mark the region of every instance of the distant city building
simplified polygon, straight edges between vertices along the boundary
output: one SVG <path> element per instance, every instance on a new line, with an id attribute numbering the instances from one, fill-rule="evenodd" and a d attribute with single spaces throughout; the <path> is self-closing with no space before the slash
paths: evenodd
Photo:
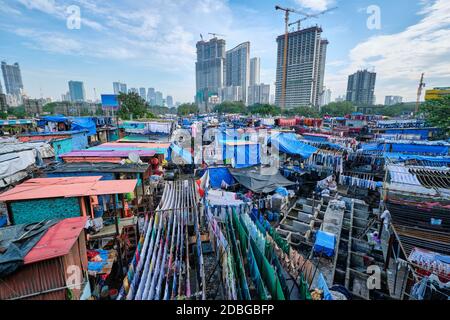
<path id="1" fill-rule="evenodd" d="M 367 70 L 361 70 L 353 74 L 348 77 L 347 94 L 346 101 L 352 102 L 356 105 L 375 105 L 375 94 L 374 96 L 376 77 L 376 72 L 370 72 Z"/>
<path id="2" fill-rule="evenodd" d="M 155 105 L 155 97 L 156 99 L 155 89 L 153 88 L 148 88 L 147 93 L 147 101 L 151 107 L 152 106 Z"/>
<path id="3" fill-rule="evenodd" d="M 5 112 L 7 111 L 8 107 L 6 95 L 2 93 L 0 93 L 0 111 Z"/>
<path id="4" fill-rule="evenodd" d="M 248 87 L 248 97 L 247 101 L 249 106 L 256 104 L 269 104 L 270 102 L 270 85 L 262 84 L 256 84 Z"/>
<path id="5" fill-rule="evenodd" d="M 1 64 L 6 94 L 13 95 L 19 97 L 22 95 L 23 89 L 23 85 L 20 67 L 17 62 L 12 65 L 8 65 L 4 60 Z"/>
<path id="6" fill-rule="evenodd" d="M 64 101 L 62 102 L 57 102 L 55 105 L 55 113 L 64 115 L 69 116 L 94 115 L 95 115 L 98 107 L 99 106 L 95 103 L 83 102 L 74 102 Z"/>
<path id="7" fill-rule="evenodd" d="M 346 101 L 346 95 L 341 95 L 343 96 L 339 96 L 335 98 L 335 102 L 342 102 Z"/>
<path id="8" fill-rule="evenodd" d="M 174 105 L 173 97 L 169 95 L 166 98 L 166 103 L 168 108 L 172 108 Z"/>
<path id="9" fill-rule="evenodd" d="M 25 107 L 25 112 L 28 114 L 37 115 L 35 114 L 40 114 L 43 112 L 43 108 L 44 100 L 42 99 L 34 99 L 24 98 L 23 101 L 24 109 Z"/>
<path id="10" fill-rule="evenodd" d="M 259 57 L 255 57 L 251 59 L 250 60 L 250 76 L 249 85 L 251 86 L 256 84 L 260 84 L 260 59 Z"/>
<path id="11" fill-rule="evenodd" d="M 6 102 L 8 106 L 13 107 L 17 107 L 21 105 L 22 103 L 22 97 L 20 96 L 9 94 L 7 94 L 6 97 Z"/>
<path id="12" fill-rule="evenodd" d="M 230 102 L 236 102 L 243 101 L 243 97 L 242 88 L 241 86 L 227 86 L 229 87 L 224 87 L 219 90 L 219 97 L 221 102 L 229 101 Z"/>
<path id="13" fill-rule="evenodd" d="M 226 53 L 225 48 L 225 40 L 215 37 L 208 41 L 199 41 L 196 45 L 197 50 L 196 73 L 196 94 L 195 99 L 197 104 L 202 111 L 211 107 L 209 104 L 211 96 L 218 96 L 219 91 L 224 85 L 224 73 Z"/>
<path id="14" fill-rule="evenodd" d="M 320 99 L 320 105 L 321 107 L 327 105 L 331 102 L 331 97 L 332 93 L 331 90 L 324 87 L 324 89 L 321 94 Z"/>
<path id="15" fill-rule="evenodd" d="M 128 93 L 139 93 L 137 88 L 130 88 L 128 91 Z"/>
<path id="16" fill-rule="evenodd" d="M 115 95 L 119 95 L 121 93 L 127 93 L 127 85 L 125 83 L 117 82 L 113 82 L 113 90 Z"/>
<path id="17" fill-rule="evenodd" d="M 226 52 L 225 84 L 224 87 L 240 86 L 241 88 L 242 101 L 246 104 L 247 96 L 247 89 L 249 85 L 250 75 L 250 42 L 245 42 Z"/>
<path id="18" fill-rule="evenodd" d="M 288 109 L 300 106 L 319 106 L 320 93 L 323 87 L 323 82 L 328 41 L 321 38 L 322 29 L 317 26 L 289 33 L 288 40 L 285 87 L 285 108 Z M 282 94 L 285 36 L 282 35 L 277 38 L 278 47 L 277 52 L 277 59 L 275 101 L 275 105 L 282 106 Z"/>
<path id="19" fill-rule="evenodd" d="M 3 90 L 1 80 L 0 83 L 0 94 L 3 94 Z"/>
<path id="20" fill-rule="evenodd" d="M 163 93 L 159 91 L 156 91 L 155 94 L 155 106 L 164 106 L 164 104 Z"/>
<path id="21" fill-rule="evenodd" d="M 449 96 L 450 94 L 450 87 L 436 87 L 430 90 L 426 90 L 425 99 L 427 101 L 433 100 L 437 100 L 441 99 L 445 96 Z"/>
<path id="22" fill-rule="evenodd" d="M 61 96 L 61 101 L 71 101 L 70 94 L 71 93 L 67 92 L 64 94 L 64 92 Z"/>
<path id="23" fill-rule="evenodd" d="M 147 100 L 147 98 L 146 89 L 144 87 L 140 87 L 142 88 L 139 88 L 139 94 L 141 98 L 145 101 Z"/>
<path id="24" fill-rule="evenodd" d="M 81 81 L 69 81 L 68 86 L 69 84 L 69 87 L 70 101 L 75 102 L 83 102 L 86 100 L 85 96 L 85 92 L 84 83 Z"/>
<path id="25" fill-rule="evenodd" d="M 400 96 L 386 96 L 385 99 L 385 104 L 386 106 L 390 106 L 398 104 L 401 104 L 403 102 L 403 98 Z"/>

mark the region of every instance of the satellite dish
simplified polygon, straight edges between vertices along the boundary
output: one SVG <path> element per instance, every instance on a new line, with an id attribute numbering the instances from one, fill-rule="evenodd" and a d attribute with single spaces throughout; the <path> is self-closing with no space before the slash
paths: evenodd
<path id="1" fill-rule="evenodd" d="M 128 158 L 131 162 L 136 163 L 138 163 L 140 160 L 140 158 L 138 154 L 136 153 L 129 153 Z"/>

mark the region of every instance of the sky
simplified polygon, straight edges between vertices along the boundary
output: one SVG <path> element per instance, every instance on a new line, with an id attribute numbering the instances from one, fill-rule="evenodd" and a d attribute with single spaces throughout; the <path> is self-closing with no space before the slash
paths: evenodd
<path id="1" fill-rule="evenodd" d="M 245 41 L 251 41 L 251 57 L 261 57 L 261 81 L 274 87 L 276 60 L 276 37 L 284 32 L 284 12 L 274 10 L 276 4 L 312 14 L 331 8 L 337 8 L 316 18 L 302 22 L 304 27 L 319 24 L 323 29 L 323 36 L 329 40 L 326 68 L 325 86 L 331 89 L 333 98 L 345 94 L 348 75 L 364 68 L 377 71 L 376 95 L 377 103 L 383 103 L 385 95 L 399 95 L 409 102 L 415 100 L 420 74 L 424 72 L 427 87 L 450 86 L 450 0 L 206 0 L 0 0 L 0 59 L 12 63 L 19 62 L 22 72 L 25 93 L 32 97 L 51 97 L 58 100 L 68 90 L 68 80 L 84 80 L 87 98 L 94 99 L 94 87 L 98 97 L 102 93 L 113 93 L 112 82 L 121 81 L 132 87 L 153 87 L 180 102 L 193 101 L 195 93 L 195 76 L 196 44 L 202 34 L 205 39 L 212 37 L 209 33 L 221 34 L 230 49 Z M 78 7 L 80 14 L 80 28 L 74 26 L 73 13 Z M 293 13 L 290 20 L 294 21 L 303 16 Z"/>

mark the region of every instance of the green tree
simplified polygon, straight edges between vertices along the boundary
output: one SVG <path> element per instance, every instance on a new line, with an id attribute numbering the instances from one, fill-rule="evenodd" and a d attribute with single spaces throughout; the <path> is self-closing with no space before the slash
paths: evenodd
<path id="1" fill-rule="evenodd" d="M 425 116 L 428 122 L 437 127 L 443 129 L 447 136 L 450 135 L 450 94 L 440 99 L 427 101 L 421 105 L 421 110 Z"/>
<path id="2" fill-rule="evenodd" d="M 24 106 L 20 106 L 16 107 L 8 108 L 8 114 L 14 116 L 19 119 L 22 119 L 26 117 L 27 115 Z"/>
<path id="3" fill-rule="evenodd" d="M 1 111 L 0 114 L 0 119 L 7 119 L 8 115 L 7 112 Z"/>
<path id="4" fill-rule="evenodd" d="M 282 114 L 281 113 L 281 109 L 278 107 L 274 105 L 268 104 L 255 104 L 253 105 L 248 107 L 248 111 L 252 114 L 259 115 L 267 116 L 265 115 L 271 115 L 273 116 Z"/>
<path id="5" fill-rule="evenodd" d="M 55 112 L 55 108 L 57 103 L 55 102 L 51 102 L 43 106 L 43 112 L 47 112 L 51 114 L 54 114 Z"/>
<path id="6" fill-rule="evenodd" d="M 244 102 L 237 102 L 225 101 L 220 104 L 216 106 L 214 110 L 219 113 L 232 114 L 242 114 L 247 112 Z"/>
<path id="7" fill-rule="evenodd" d="M 342 102 L 332 102 L 327 105 L 322 107 L 321 110 L 321 115 L 328 115 L 336 117 L 337 116 L 344 116 L 351 113 L 355 112 L 355 108 L 352 102 L 344 101 Z"/>
<path id="8" fill-rule="evenodd" d="M 118 112 L 119 118 L 127 120 L 133 117 L 133 119 L 138 119 L 143 117 L 146 115 L 148 106 L 146 102 L 140 97 L 138 93 L 133 92 L 128 94 L 120 93 L 118 97 L 120 103 L 120 107 Z"/>
<path id="9" fill-rule="evenodd" d="M 195 114 L 199 112 L 198 106 L 196 104 L 192 103 L 184 103 L 179 106 L 177 110 L 177 114 L 180 116 L 185 116 L 191 114 Z"/>
<path id="10" fill-rule="evenodd" d="M 314 108 L 310 107 L 300 106 L 295 108 L 286 110 L 284 112 L 285 115 L 292 116 L 301 116 L 309 118 L 316 118 L 320 117 L 320 115 L 318 111 Z"/>

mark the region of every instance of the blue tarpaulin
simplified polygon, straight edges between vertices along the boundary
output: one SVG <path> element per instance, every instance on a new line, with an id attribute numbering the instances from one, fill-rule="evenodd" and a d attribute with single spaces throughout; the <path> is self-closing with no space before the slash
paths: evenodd
<path id="1" fill-rule="evenodd" d="M 231 185 L 235 183 L 235 181 L 233 177 L 230 173 L 227 167 L 219 167 L 217 168 L 209 168 L 204 171 L 204 172 L 208 171 L 209 175 L 210 184 L 212 188 L 219 188 L 222 186 L 222 182 L 224 182 L 228 185 Z"/>
<path id="2" fill-rule="evenodd" d="M 64 123 L 68 123 L 68 119 L 66 116 L 60 115 L 55 115 L 53 116 L 47 116 L 43 117 L 38 120 L 37 121 L 37 126 L 42 128 L 46 126 L 47 122 L 54 122 L 58 123 L 62 122 Z"/>
<path id="3" fill-rule="evenodd" d="M 316 240 L 314 246 L 314 252 L 318 253 L 322 253 L 327 256 L 330 257 L 334 255 L 334 252 L 336 240 L 336 236 L 333 234 L 322 231 L 318 231 L 316 235 Z"/>
<path id="4" fill-rule="evenodd" d="M 298 155 L 306 159 L 310 157 L 314 153 L 318 150 L 316 147 L 306 144 L 298 140 L 295 134 L 291 133 L 280 133 L 268 140 L 272 143 L 275 143 L 275 145 L 279 150 L 281 152 L 292 155 Z"/>
<path id="5" fill-rule="evenodd" d="M 173 160 L 173 154 L 175 154 L 182 158 L 183 162 L 183 164 L 193 164 L 194 161 L 192 155 L 189 150 L 182 148 L 174 143 L 172 143 L 170 147 L 170 156 L 168 160 L 174 161 Z"/>
<path id="6" fill-rule="evenodd" d="M 92 118 L 88 117 L 75 117 L 70 119 L 71 121 L 71 130 L 88 130 L 88 134 L 89 136 L 94 135 L 97 133 L 96 128 L 96 123 Z"/>
<path id="7" fill-rule="evenodd" d="M 406 153 L 417 153 L 428 154 L 447 155 L 449 152 L 449 146 L 442 144 L 426 144 L 404 143 L 386 142 L 388 143 L 364 144 L 362 147 L 363 151 L 368 152 L 381 152 Z"/>
<path id="8" fill-rule="evenodd" d="M 409 154 L 393 153 L 384 153 L 384 156 L 393 160 L 401 161 L 414 160 L 431 162 L 435 163 L 450 164 L 450 156 L 425 156 Z"/>

